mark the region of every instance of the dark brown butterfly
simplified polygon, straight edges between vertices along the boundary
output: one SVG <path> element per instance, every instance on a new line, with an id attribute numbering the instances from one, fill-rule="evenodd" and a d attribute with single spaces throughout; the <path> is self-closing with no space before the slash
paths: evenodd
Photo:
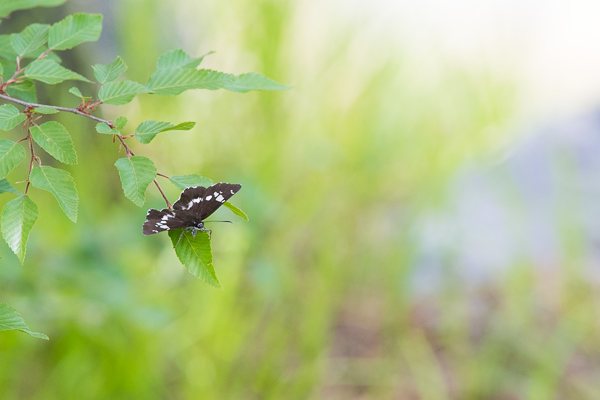
<path id="1" fill-rule="evenodd" d="M 172 229 L 183 228 L 191 228 L 193 233 L 197 231 L 208 231 L 204 226 L 204 220 L 213 213 L 230 198 L 241 189 L 241 184 L 217 183 L 208 187 L 199 186 L 186 188 L 182 193 L 178 201 L 174 203 L 173 209 L 165 209 L 161 210 L 151 209 L 147 212 L 146 220 L 143 226 L 143 234 L 149 235 Z"/>

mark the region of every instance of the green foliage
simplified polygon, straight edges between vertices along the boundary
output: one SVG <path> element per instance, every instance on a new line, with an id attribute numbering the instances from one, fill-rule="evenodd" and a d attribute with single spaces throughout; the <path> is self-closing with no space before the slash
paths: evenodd
<path id="1" fill-rule="evenodd" d="M 51 193 L 68 219 L 76 223 L 78 215 L 79 197 L 71 172 L 43 164 L 38 152 L 42 150 L 61 163 L 72 165 L 77 164 L 78 156 L 71 134 L 63 124 L 49 119 L 62 111 L 95 120 L 97 133 L 112 135 L 114 141 L 124 148 L 126 155 L 115 162 L 125 197 L 140 207 L 144 205 L 147 187 L 154 182 L 167 205 L 169 201 L 156 180 L 157 171 L 152 159 L 134 154 L 127 142 L 132 137 L 142 144 L 149 144 L 159 133 L 178 130 L 183 131 L 191 130 L 196 124 L 190 121 L 178 123 L 148 120 L 139 124 L 132 134 L 124 134 L 128 118 L 121 116 L 113 120 L 103 119 L 95 114 L 101 104 L 120 106 L 129 103 L 137 96 L 146 93 L 158 95 L 175 95 L 190 89 L 225 89 L 233 91 L 262 90 L 278 90 L 284 87 L 258 74 L 243 74 L 239 76 L 198 68 L 205 56 L 193 57 L 180 49 L 167 51 L 158 58 L 155 69 L 145 85 L 123 78 L 128 66 L 119 55 L 109 64 L 92 65 L 95 80 L 100 84 L 96 94 L 84 95 L 78 87 L 72 87 L 67 90 L 80 101 L 76 108 L 67 108 L 50 104 L 38 104 L 37 84 L 57 85 L 69 80 L 91 82 L 86 77 L 63 66 L 56 52 L 71 49 L 81 44 L 98 40 L 102 29 L 102 14 L 75 13 L 51 25 L 32 23 L 17 33 L 0 35 L 0 91 L 6 104 L 0 105 L 0 130 L 9 131 L 21 126 L 24 135 L 19 142 L 0 138 L 0 193 L 16 193 L 17 197 L 5 204 L 1 213 L 1 229 L 3 238 L 22 264 L 25 260 L 28 238 L 38 216 L 37 206 L 30 198 L 30 187 Z M 219 285 L 212 264 L 210 237 L 206 232 L 170 232 L 176 255 L 192 274 L 215 286 Z M 61 4 L 63 0 L 14 0 L 0 3 L 0 19 L 16 10 Z M 6 178 L 29 154 L 30 159 L 23 191 L 17 190 Z M 168 178 L 181 188 L 191 185 L 207 185 L 212 181 L 197 175 L 182 175 Z M 225 203 L 234 213 L 247 220 L 246 214 L 237 207 Z M 32 334 L 21 320 L 15 319 L 17 328 Z"/>
<path id="2" fill-rule="evenodd" d="M 49 84 L 56 84 L 68 80 L 78 80 L 88 82 L 89 80 L 83 76 L 72 71 L 49 59 L 45 59 L 41 60 L 37 60 L 28 65 L 24 72 L 25 77 Z"/>
<path id="3" fill-rule="evenodd" d="M 48 47 L 53 50 L 67 50 L 85 42 L 95 41 L 99 38 L 102 28 L 102 15 L 98 14 L 92 14 L 78 13 L 69 16 L 51 26 L 48 33 Z"/>
<path id="4" fill-rule="evenodd" d="M 191 274 L 202 279 L 206 282 L 216 287 L 220 287 L 213 265 L 209 234 L 207 232 L 199 231 L 194 234 L 187 230 L 183 229 L 169 230 L 169 236 L 171 240 L 177 256 L 180 261 Z"/>
<path id="5" fill-rule="evenodd" d="M 20 113 L 18 109 L 14 106 L 10 104 L 5 104 L 0 106 L 0 130 L 7 131 L 11 130 L 20 124 L 25 121 L 26 117 L 23 113 Z"/>
<path id="6" fill-rule="evenodd" d="M 25 195 L 21 195 L 7 203 L 2 210 L 0 221 L 2 236 L 11 249 L 17 256 L 22 264 L 25 258 L 27 242 L 31 230 L 38 216 L 38 210 L 36 204 Z"/>
<path id="7" fill-rule="evenodd" d="M 129 103 L 136 95 L 147 92 L 146 87 L 143 85 L 133 81 L 126 80 L 109 82 L 103 85 L 98 93 L 98 97 L 103 103 L 115 105 L 121 105 Z"/>
<path id="8" fill-rule="evenodd" d="M 38 145 L 57 160 L 67 164 L 77 164 L 77 156 L 71 136 L 65 127 L 61 124 L 55 121 L 50 121 L 38 126 L 31 127 L 30 131 L 33 138 Z"/>
<path id="9" fill-rule="evenodd" d="M 195 126 L 195 122 L 188 121 L 177 124 L 174 124 L 169 122 L 155 121 L 149 120 L 143 122 L 136 128 L 135 132 L 135 136 L 137 140 L 141 143 L 146 144 L 151 142 L 158 133 L 169 131 L 178 130 L 190 130 Z"/>
<path id="10" fill-rule="evenodd" d="M 192 174 L 193 175 L 174 176 L 170 177 L 170 181 L 174 184 L 181 189 L 185 189 L 189 187 L 200 186 L 209 186 L 213 184 L 213 181 L 209 178 L 198 175 Z"/>
<path id="11" fill-rule="evenodd" d="M 108 134 L 112 135 L 121 133 L 116 129 L 112 128 L 107 124 L 103 122 L 101 123 L 96 124 L 95 128 L 98 133 L 103 134 Z"/>
<path id="12" fill-rule="evenodd" d="M 61 4 L 65 2 L 65 0 L 5 0 L 0 2 L 0 19 L 7 16 L 14 11 L 33 8 L 36 7 L 47 7 L 56 6 Z"/>
<path id="13" fill-rule="evenodd" d="M 30 56 L 33 55 L 46 44 L 48 36 L 49 25 L 43 24 L 31 24 L 24 29 L 20 34 L 11 34 L 11 44 L 16 54 L 20 57 Z"/>
<path id="14" fill-rule="evenodd" d="M 119 158 L 114 164 L 118 170 L 122 185 L 123 191 L 126 197 L 139 207 L 143 206 L 145 199 L 145 193 L 147 188 L 156 176 L 156 169 L 153 162 L 148 158 L 141 156 Z"/>
<path id="15" fill-rule="evenodd" d="M 117 56 L 113 62 L 109 64 L 97 64 L 92 66 L 96 80 L 101 84 L 105 84 L 113 81 L 120 77 L 127 69 L 127 66 L 120 56 Z"/>
<path id="16" fill-rule="evenodd" d="M 11 171 L 24 160 L 26 156 L 26 152 L 22 146 L 17 143 L 10 140 L 4 139 L 0 139 L 0 179 L 5 178 L 8 174 Z"/>
<path id="17" fill-rule="evenodd" d="M 73 178 L 70 173 L 64 170 L 55 168 L 48 166 L 37 166 L 33 168 L 30 179 L 33 186 L 39 189 L 50 192 L 58 202 L 60 207 L 68 218 L 73 222 L 77 221 L 79 199 Z"/>
<path id="18" fill-rule="evenodd" d="M 0 179 L 0 194 L 3 193 L 20 193 L 5 179 Z"/>
<path id="19" fill-rule="evenodd" d="M 0 303 L 0 331 L 6 331 L 15 330 L 23 332 L 35 338 L 49 340 L 48 336 L 42 333 L 32 331 L 27 325 L 24 320 L 18 312 L 6 304 Z"/>

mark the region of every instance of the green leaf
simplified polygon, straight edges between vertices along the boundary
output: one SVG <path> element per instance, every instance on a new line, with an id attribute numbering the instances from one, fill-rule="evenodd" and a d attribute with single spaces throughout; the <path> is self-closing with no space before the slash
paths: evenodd
<path id="1" fill-rule="evenodd" d="M 117 117 L 114 124 L 115 124 L 115 128 L 120 131 L 125 127 L 128 121 L 128 119 L 127 118 L 123 116 L 118 116 L 120 117 Z"/>
<path id="2" fill-rule="evenodd" d="M 120 56 L 117 56 L 114 61 L 109 64 L 97 64 L 92 66 L 96 80 L 100 83 L 103 84 L 116 80 L 120 76 L 127 70 L 127 66 Z"/>
<path id="3" fill-rule="evenodd" d="M 224 89 L 237 92 L 245 92 L 253 90 L 282 90 L 288 87 L 276 82 L 259 74 L 253 73 L 244 74 L 237 76 L 217 71 L 205 69 L 196 70 L 196 69 L 183 68 L 178 70 L 159 69 L 154 72 L 147 84 L 148 89 L 155 94 L 166 95 L 176 95 L 188 89 L 206 89 L 211 90 Z"/>
<path id="4" fill-rule="evenodd" d="M 156 68 L 158 70 L 170 70 L 184 68 L 188 68 L 195 69 L 201 62 L 208 53 L 202 56 L 197 58 L 193 58 L 189 56 L 186 52 L 180 49 L 175 49 L 167 52 L 163 54 L 158 58 Z"/>
<path id="5" fill-rule="evenodd" d="M 77 164 L 77 156 L 71 136 L 65 127 L 57 121 L 50 121 L 37 126 L 33 126 L 29 129 L 34 140 L 39 146 L 56 159 L 66 164 Z"/>
<path id="6" fill-rule="evenodd" d="M 202 186 L 207 187 L 213 184 L 212 180 L 206 177 L 198 175 L 192 174 L 193 175 L 173 176 L 169 178 L 172 183 L 182 190 L 191 187 Z"/>
<path id="7" fill-rule="evenodd" d="M 272 91 L 275 90 L 285 90 L 290 87 L 281 84 L 264 76 L 257 73 L 247 73 L 238 76 L 225 84 L 224 89 L 236 92 L 246 92 L 254 90 Z"/>
<path id="8" fill-rule="evenodd" d="M 150 159 L 140 156 L 133 156 L 129 158 L 125 157 L 119 159 L 114 163 L 119 173 L 122 186 L 125 196 L 135 204 L 141 207 L 145 201 L 145 192 L 150 183 L 156 178 L 156 169 L 153 163 Z"/>
<path id="9" fill-rule="evenodd" d="M 230 75 L 215 71 L 191 69 L 187 68 L 175 70 L 162 69 L 154 72 L 147 84 L 148 89 L 155 94 L 164 95 L 177 95 L 187 90 L 200 88 L 209 89 L 216 89 L 223 88 L 228 81 L 233 77 Z"/>
<path id="10" fill-rule="evenodd" d="M 4 68 L 3 64 L 0 63 L 0 78 L 4 78 Z"/>
<path id="11" fill-rule="evenodd" d="M 67 91 L 72 94 L 76 97 L 80 98 L 82 101 L 91 98 L 90 96 L 84 96 L 79 89 L 80 88 L 74 87 L 72 87 Z"/>
<path id="12" fill-rule="evenodd" d="M 24 320 L 18 312 L 6 304 L 0 303 L 0 331 L 6 331 L 15 330 L 20 331 L 29 335 L 35 338 L 49 340 L 48 336 L 42 333 L 32 331 L 27 325 Z"/>
<path id="13" fill-rule="evenodd" d="M 36 205 L 27 195 L 22 195 L 12 200 L 5 205 L 0 216 L 1 232 L 4 239 L 8 245 L 18 258 L 23 265 L 25 257 L 28 238 L 31 230 L 38 216 L 38 210 Z"/>
<path id="14" fill-rule="evenodd" d="M 22 31 L 20 33 L 11 35 L 11 43 L 13 48 L 18 56 L 23 57 L 34 54 L 39 49 L 46 44 L 48 36 L 49 25 L 36 23 L 28 26 Z"/>
<path id="15" fill-rule="evenodd" d="M 16 107 L 10 104 L 5 104 L 0 106 L 0 130 L 7 131 L 11 130 L 26 120 L 25 114 L 21 113 Z"/>
<path id="16" fill-rule="evenodd" d="M 102 86 L 98 94 L 98 98 L 104 103 L 108 104 L 119 105 L 127 104 L 138 94 L 148 92 L 145 86 L 134 81 L 124 80 L 125 81 L 109 82 Z"/>
<path id="17" fill-rule="evenodd" d="M 50 107 L 41 106 L 33 109 L 34 112 L 39 114 L 50 115 L 55 114 L 59 112 L 57 109 Z"/>
<path id="18" fill-rule="evenodd" d="M 26 152 L 24 148 L 19 144 L 10 140 L 0 139 L 0 179 L 6 177 L 10 171 L 16 167 L 20 163 L 21 163 L 26 156 Z"/>
<path id="19" fill-rule="evenodd" d="M 7 60 L 14 61 L 16 57 L 16 54 L 12 46 L 11 41 L 11 35 L 5 34 L 7 35 L 0 35 L 0 57 Z M 0 11 L 2 6 L 2 2 L 0 2 Z"/>
<path id="20" fill-rule="evenodd" d="M 177 124 L 167 122 L 148 120 L 149 121 L 144 121 L 136 128 L 135 135 L 136 139 L 141 143 L 146 144 L 151 142 L 157 134 L 162 132 L 174 130 L 190 130 L 195 126 L 195 122 L 188 121 Z"/>
<path id="21" fill-rule="evenodd" d="M 98 40 L 102 29 L 102 14 L 95 14 L 77 13 L 68 16 L 62 20 L 52 25 L 49 30 L 48 37 L 48 47 L 53 50 L 63 50 L 70 49 L 82 43 Z"/>
<path id="22" fill-rule="evenodd" d="M 225 206 L 236 215 L 240 217 L 246 221 L 249 221 L 249 218 L 245 212 L 239 208 L 229 202 L 225 202 L 224 205 Z"/>
<path id="23" fill-rule="evenodd" d="M 169 230 L 169 237 L 170 237 L 177 256 L 181 263 L 185 266 L 189 273 L 216 287 L 220 287 L 212 262 L 212 257 L 210 241 L 208 233 L 200 231 L 195 233 L 195 237 L 190 231 L 183 229 Z"/>
<path id="24" fill-rule="evenodd" d="M 79 200 L 78 195 L 73 178 L 67 171 L 47 166 L 37 166 L 33 168 L 30 179 L 33 186 L 39 189 L 50 192 L 56 199 L 63 211 L 71 221 L 77 222 L 78 206 Z"/>
<path id="25" fill-rule="evenodd" d="M 21 83 L 17 83 L 10 85 L 7 89 L 7 93 L 11 96 L 29 102 L 37 102 L 37 93 L 35 84 L 30 80 L 26 80 Z"/>
<path id="26" fill-rule="evenodd" d="M 4 0 L 0 2 L 0 19 L 7 16 L 14 11 L 18 10 L 34 8 L 35 7 L 49 7 L 56 6 L 62 4 L 66 0 Z"/>
<path id="27" fill-rule="evenodd" d="M 117 134 L 121 133 L 117 130 L 112 128 L 107 124 L 102 122 L 103 123 L 98 123 L 95 128 L 98 133 L 103 134 Z"/>
<path id="28" fill-rule="evenodd" d="M 0 182 L 0 193 L 16 193 L 14 194 L 20 193 L 5 179 L 1 179 Z"/>
<path id="29" fill-rule="evenodd" d="M 49 84 L 56 84 L 68 80 L 79 80 L 89 82 L 88 79 L 64 67 L 52 60 L 46 59 L 41 60 L 36 60 L 27 66 L 24 71 L 24 75 L 29 78 Z"/>

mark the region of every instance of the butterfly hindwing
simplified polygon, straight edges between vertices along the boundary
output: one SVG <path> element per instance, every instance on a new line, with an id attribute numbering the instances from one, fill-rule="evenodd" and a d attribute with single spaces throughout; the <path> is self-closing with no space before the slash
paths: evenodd
<path id="1" fill-rule="evenodd" d="M 148 235 L 158 233 L 162 231 L 185 227 L 186 223 L 184 219 L 177 215 L 177 211 L 173 210 L 165 209 L 162 210 L 150 209 L 146 217 L 146 220 L 143 226 L 143 234 Z"/>

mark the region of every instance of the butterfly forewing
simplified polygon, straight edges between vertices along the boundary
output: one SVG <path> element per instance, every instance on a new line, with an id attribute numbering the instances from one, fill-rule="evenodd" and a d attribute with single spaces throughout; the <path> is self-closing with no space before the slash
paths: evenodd
<path id="1" fill-rule="evenodd" d="M 181 195 L 180 199 L 174 204 L 175 211 L 181 210 L 188 211 L 201 221 L 213 213 L 231 197 L 240 190 L 241 185 L 237 184 L 223 183 L 217 183 L 207 188 L 203 187 L 193 187 L 185 189 Z"/>

